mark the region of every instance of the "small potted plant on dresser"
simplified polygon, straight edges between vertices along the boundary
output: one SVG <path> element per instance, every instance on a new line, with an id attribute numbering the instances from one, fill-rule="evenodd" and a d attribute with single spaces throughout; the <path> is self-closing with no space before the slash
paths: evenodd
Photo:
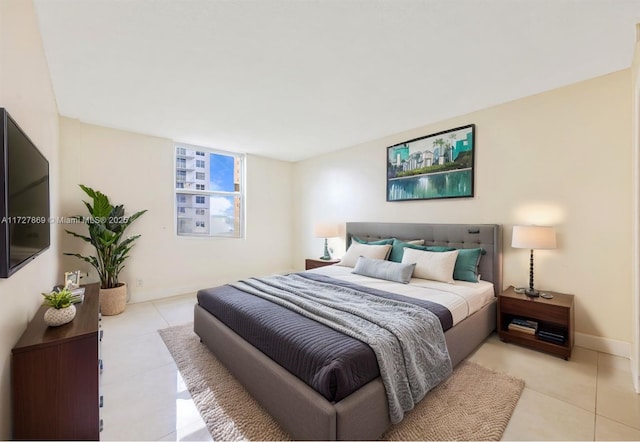
<path id="1" fill-rule="evenodd" d="M 92 199 L 93 204 L 83 201 L 89 212 L 89 216 L 76 215 L 73 218 L 87 225 L 89 235 L 85 236 L 72 231 L 66 230 L 66 232 L 89 243 L 95 248 L 96 256 L 84 256 L 78 253 L 65 253 L 65 255 L 74 256 L 85 261 L 90 264 L 97 270 L 100 280 L 100 305 L 101 313 L 105 315 L 116 315 L 126 310 L 127 288 L 125 282 L 120 282 L 118 278 L 135 240 L 139 238 L 140 234 L 124 238 L 124 233 L 130 224 L 147 211 L 145 210 L 139 211 L 131 215 L 125 215 L 123 205 L 112 206 L 107 195 L 80 184 L 81 189 Z"/>
<path id="2" fill-rule="evenodd" d="M 74 304 L 73 306 L 73 295 L 71 291 L 66 288 L 62 288 L 48 293 L 42 293 L 44 299 L 44 303 L 50 307 L 44 312 L 44 322 L 49 326 L 54 327 L 66 324 L 72 321 L 76 314 L 76 309 Z"/>

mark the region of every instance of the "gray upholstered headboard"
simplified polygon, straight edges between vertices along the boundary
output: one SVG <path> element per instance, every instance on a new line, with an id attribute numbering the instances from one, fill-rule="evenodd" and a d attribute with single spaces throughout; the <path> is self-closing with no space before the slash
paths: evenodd
<path id="1" fill-rule="evenodd" d="M 427 246 L 435 245 L 462 248 L 482 248 L 487 252 L 481 257 L 479 272 L 483 280 L 493 282 L 496 295 L 502 292 L 502 234 L 501 225 L 485 224 L 438 224 L 404 223 L 347 222 L 346 227 L 346 246 L 350 246 L 352 235 L 367 241 L 386 238 L 396 238 L 406 240 L 424 239 Z"/>

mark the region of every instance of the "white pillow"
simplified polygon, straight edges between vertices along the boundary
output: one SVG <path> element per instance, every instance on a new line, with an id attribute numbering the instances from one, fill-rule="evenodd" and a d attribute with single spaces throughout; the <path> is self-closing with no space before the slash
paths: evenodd
<path id="1" fill-rule="evenodd" d="M 402 263 L 415 263 L 416 265 L 413 275 L 413 277 L 450 283 L 454 283 L 453 276 L 454 269 L 459 250 L 444 252 L 436 252 L 424 251 L 413 249 L 406 247 L 404 251 Z"/>
<path id="2" fill-rule="evenodd" d="M 384 245 L 372 245 L 356 243 L 352 243 L 340 262 L 336 264 L 339 265 L 349 267 L 355 267 L 357 261 L 360 256 L 373 259 L 380 259 L 384 260 L 392 247 L 390 244 Z"/>

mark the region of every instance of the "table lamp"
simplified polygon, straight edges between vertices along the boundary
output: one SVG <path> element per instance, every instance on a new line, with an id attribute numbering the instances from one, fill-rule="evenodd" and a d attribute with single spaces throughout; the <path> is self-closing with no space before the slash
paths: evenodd
<path id="1" fill-rule="evenodd" d="M 539 296 L 539 292 L 534 287 L 534 264 L 533 251 L 536 249 L 552 249 L 556 248 L 556 237 L 554 228 L 546 226 L 513 226 L 512 247 L 530 249 L 530 269 L 529 288 L 524 291 L 527 296 L 535 297 Z"/>
<path id="2" fill-rule="evenodd" d="M 324 238 L 324 252 L 323 256 L 318 259 L 325 260 L 332 260 L 328 247 L 328 238 L 339 237 L 339 230 L 338 225 L 334 224 L 326 223 L 319 223 L 314 226 L 314 237 Z"/>

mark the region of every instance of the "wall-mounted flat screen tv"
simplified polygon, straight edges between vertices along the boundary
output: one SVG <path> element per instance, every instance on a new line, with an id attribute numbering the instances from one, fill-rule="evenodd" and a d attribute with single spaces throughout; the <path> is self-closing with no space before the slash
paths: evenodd
<path id="1" fill-rule="evenodd" d="M 4 108 L 0 108 L 0 258 L 0 278 L 7 278 L 31 261 L 50 246 L 50 222 L 49 162 Z"/>

